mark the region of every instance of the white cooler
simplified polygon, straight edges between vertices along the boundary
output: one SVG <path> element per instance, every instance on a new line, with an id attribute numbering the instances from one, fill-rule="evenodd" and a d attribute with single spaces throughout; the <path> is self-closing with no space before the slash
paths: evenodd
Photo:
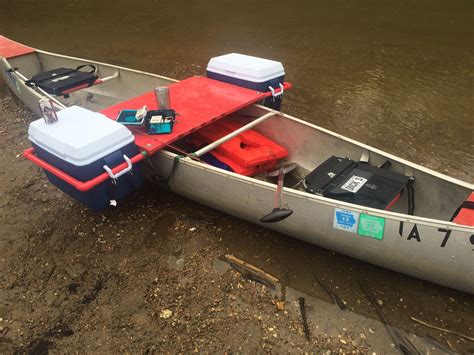
<path id="1" fill-rule="evenodd" d="M 285 73 L 283 65 L 279 62 L 262 58 L 235 53 L 231 53 L 217 57 L 211 58 L 207 67 L 207 77 L 213 79 L 225 82 L 262 92 L 280 89 L 280 85 L 283 85 Z M 273 109 L 280 110 L 281 106 L 281 96 L 276 97 L 270 97 L 265 100 L 264 105 Z"/>
<path id="2" fill-rule="evenodd" d="M 35 149 L 37 157 L 68 175 L 82 182 L 91 180 L 105 172 L 109 173 L 110 178 L 88 191 L 80 191 L 74 186 L 50 172 L 45 170 L 46 175 L 51 182 L 65 192 L 92 209 L 100 210 L 108 206 L 111 200 L 115 200 L 123 198 L 139 187 L 143 182 L 139 164 L 133 165 L 130 159 L 140 153 L 134 143 L 134 136 L 126 127 L 102 115 L 77 106 L 72 106 L 57 112 L 58 122 L 48 125 L 42 118 L 31 123 L 29 129 L 29 139 Z M 126 161 L 127 169 L 114 175 L 111 170 Z"/>

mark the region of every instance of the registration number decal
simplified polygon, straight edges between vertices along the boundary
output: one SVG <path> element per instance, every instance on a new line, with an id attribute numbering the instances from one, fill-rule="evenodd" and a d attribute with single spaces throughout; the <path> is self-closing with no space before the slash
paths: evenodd
<path id="1" fill-rule="evenodd" d="M 385 218 L 375 216 L 371 216 L 364 213 L 363 212 L 360 216 L 359 226 L 358 231 L 358 235 L 365 236 L 380 240 L 384 240 L 383 239 L 385 224 Z"/>
<path id="2" fill-rule="evenodd" d="M 359 212 L 354 212 L 347 210 L 336 208 L 334 215 L 333 228 L 342 230 L 354 233 L 357 233 L 357 230 L 359 218 Z"/>

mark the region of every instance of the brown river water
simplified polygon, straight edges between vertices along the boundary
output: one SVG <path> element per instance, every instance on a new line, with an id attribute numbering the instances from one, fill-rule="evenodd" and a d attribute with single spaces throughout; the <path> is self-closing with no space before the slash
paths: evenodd
<path id="1" fill-rule="evenodd" d="M 375 0 L 345 1 L 341 0 L 261 1 L 199 0 L 151 1 L 62 1 L 0 0 L 0 33 L 15 40 L 44 50 L 111 63 L 180 79 L 204 73 L 209 58 L 232 51 L 282 61 L 286 71 L 286 79 L 295 86 L 284 98 L 282 111 L 428 167 L 472 183 L 474 167 L 473 74 L 474 3 L 470 0 L 401 0 L 397 1 Z M 388 297 L 398 301 L 400 290 L 407 291 L 403 296 L 413 314 L 434 312 L 430 319 L 443 319 L 450 324 L 464 324 L 458 331 L 473 335 L 473 296 L 449 290 L 344 257 L 268 232 L 269 242 L 261 248 L 272 249 L 273 257 L 260 261 L 262 266 L 278 275 L 291 287 L 324 298 L 324 292 L 315 290 L 313 277 L 306 271 L 309 265 L 318 265 L 323 278 L 333 277 L 342 285 L 339 290 L 345 299 L 351 299 L 355 279 L 363 274 L 374 283 L 385 283 L 386 293 L 393 287 L 398 292 Z M 235 220 L 234 237 L 227 247 L 250 261 L 259 260 L 251 246 L 237 238 L 257 227 Z M 406 311 L 393 312 L 391 319 L 397 326 L 411 330 Z M 356 312 L 370 314 L 370 307 L 361 305 Z"/>

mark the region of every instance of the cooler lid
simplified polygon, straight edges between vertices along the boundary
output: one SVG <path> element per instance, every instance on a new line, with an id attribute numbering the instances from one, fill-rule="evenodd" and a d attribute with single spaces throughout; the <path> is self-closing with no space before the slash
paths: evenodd
<path id="1" fill-rule="evenodd" d="M 207 67 L 207 71 L 252 82 L 259 83 L 274 79 L 285 75 L 283 65 L 279 62 L 271 60 L 236 53 L 233 53 L 211 58 Z"/>
<path id="2" fill-rule="evenodd" d="M 130 131 L 122 125 L 108 118 L 102 114 L 94 112 L 78 106 L 72 106 L 57 112 L 58 121 L 52 124 L 48 124 L 41 118 L 31 123 L 29 127 L 29 139 L 41 148 L 63 160 L 77 166 L 84 166 L 90 164 L 127 145 L 134 141 L 134 137 Z"/>

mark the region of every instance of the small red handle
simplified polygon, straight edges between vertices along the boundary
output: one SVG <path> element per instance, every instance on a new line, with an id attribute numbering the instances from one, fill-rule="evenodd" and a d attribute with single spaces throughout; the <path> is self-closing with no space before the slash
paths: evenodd
<path id="1" fill-rule="evenodd" d="M 34 148 L 29 148 L 23 152 L 23 156 L 31 161 L 40 167 L 54 175 L 74 187 L 78 190 L 83 192 L 88 191 L 110 178 L 107 172 L 105 172 L 90 180 L 84 182 L 77 179 L 73 177 L 36 156 Z M 133 164 L 137 163 L 145 158 L 145 152 L 141 152 L 134 156 L 130 159 Z M 115 175 L 128 167 L 127 163 L 125 162 L 113 168 L 112 171 Z"/>

